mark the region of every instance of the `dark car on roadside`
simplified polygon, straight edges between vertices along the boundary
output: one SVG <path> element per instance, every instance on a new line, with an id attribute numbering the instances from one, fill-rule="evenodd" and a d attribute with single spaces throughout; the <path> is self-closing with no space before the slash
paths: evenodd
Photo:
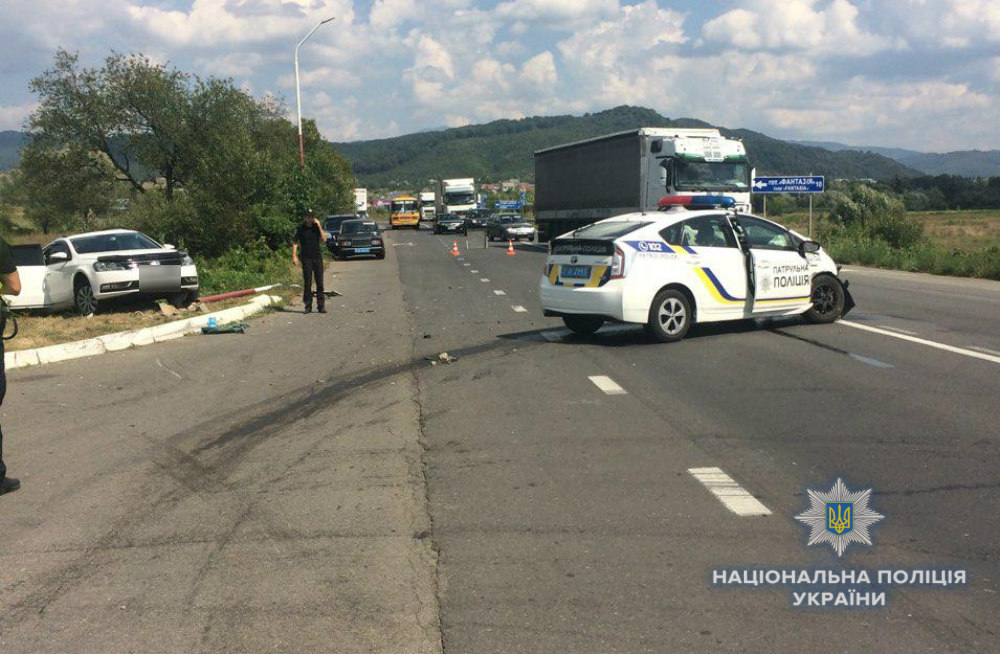
<path id="1" fill-rule="evenodd" d="M 361 217 L 355 214 L 336 214 L 332 215 L 327 215 L 323 220 L 323 228 L 327 235 L 327 246 L 330 252 L 334 253 L 334 241 L 339 233 L 341 226 L 345 221 L 352 220 L 359 220 Z"/>
<path id="2" fill-rule="evenodd" d="M 468 226 L 466 218 L 456 214 L 443 214 L 438 217 L 435 223 L 434 232 L 436 234 L 452 233 L 467 234 Z"/>
<path id="3" fill-rule="evenodd" d="M 332 250 L 334 258 L 339 260 L 357 256 L 370 256 L 380 259 L 385 259 L 385 247 L 382 235 L 376 223 L 370 220 L 355 219 L 342 222 L 339 231 L 336 236 Z"/>
<path id="4" fill-rule="evenodd" d="M 473 229 L 480 229 L 485 227 L 487 221 L 493 213 L 491 209 L 481 208 L 477 208 L 469 211 L 467 215 L 468 224 L 468 228 Z"/>

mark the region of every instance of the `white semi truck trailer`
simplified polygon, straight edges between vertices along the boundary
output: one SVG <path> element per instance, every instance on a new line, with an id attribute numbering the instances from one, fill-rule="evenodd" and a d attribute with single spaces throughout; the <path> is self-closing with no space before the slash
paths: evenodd
<path id="1" fill-rule="evenodd" d="M 604 218 L 629 212 L 658 210 L 662 199 L 672 196 L 719 195 L 733 197 L 739 210 L 749 211 L 752 170 L 742 141 L 726 138 L 716 129 L 667 128 L 645 127 L 535 151 L 535 216 L 540 240 L 546 240 Z"/>

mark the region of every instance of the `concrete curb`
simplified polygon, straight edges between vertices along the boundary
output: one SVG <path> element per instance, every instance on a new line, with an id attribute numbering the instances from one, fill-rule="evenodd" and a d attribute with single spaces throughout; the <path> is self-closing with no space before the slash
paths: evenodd
<path id="1" fill-rule="evenodd" d="M 266 307 L 280 302 L 281 298 L 277 296 L 259 295 L 247 304 L 195 317 L 131 331 L 114 333 L 74 342 L 5 353 L 4 364 L 8 370 L 92 356 L 125 349 L 134 346 L 140 346 L 180 338 L 186 334 L 196 332 L 208 324 L 209 319 L 214 317 L 219 324 L 243 319 L 260 312 Z"/>

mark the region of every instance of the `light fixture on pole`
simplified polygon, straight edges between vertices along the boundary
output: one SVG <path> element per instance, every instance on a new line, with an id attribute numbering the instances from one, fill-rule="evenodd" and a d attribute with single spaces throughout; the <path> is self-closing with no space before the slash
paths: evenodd
<path id="1" fill-rule="evenodd" d="M 304 168 L 304 151 L 302 125 L 301 94 L 300 89 L 299 72 L 298 53 L 301 46 L 319 27 L 328 22 L 332 21 L 336 17 L 332 17 L 321 21 L 315 26 L 310 31 L 297 45 L 294 52 L 294 63 L 295 73 L 298 126 L 299 151 L 300 159 L 300 166 Z"/>

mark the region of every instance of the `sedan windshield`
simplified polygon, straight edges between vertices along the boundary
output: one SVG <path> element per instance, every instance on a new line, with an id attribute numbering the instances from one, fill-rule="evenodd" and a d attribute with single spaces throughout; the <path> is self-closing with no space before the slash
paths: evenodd
<path id="1" fill-rule="evenodd" d="M 76 251 L 81 254 L 129 250 L 152 249 L 162 249 L 161 245 L 143 234 L 136 232 L 116 232 L 118 233 L 98 234 L 89 236 L 75 237 L 69 239 Z"/>
<path id="2" fill-rule="evenodd" d="M 349 222 L 344 222 L 341 228 L 341 234 L 377 233 L 377 225 L 373 222 L 347 221 Z"/>

